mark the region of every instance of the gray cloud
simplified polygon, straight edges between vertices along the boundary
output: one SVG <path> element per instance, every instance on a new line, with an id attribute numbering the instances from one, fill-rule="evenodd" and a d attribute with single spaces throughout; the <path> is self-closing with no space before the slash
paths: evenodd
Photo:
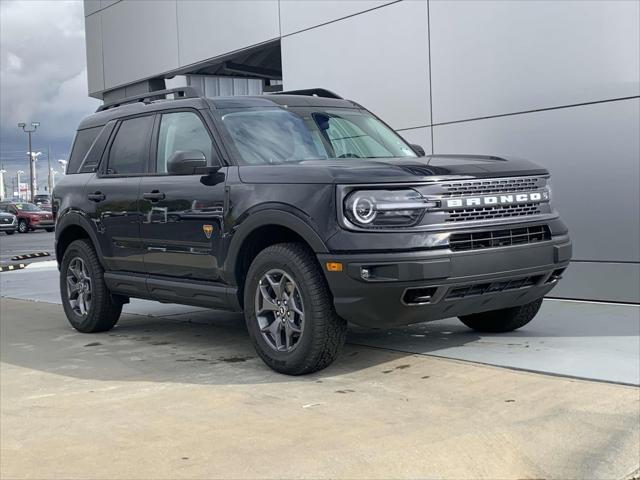
<path id="1" fill-rule="evenodd" d="M 17 122 L 39 121 L 41 125 L 34 136 L 33 149 L 46 152 L 47 147 L 51 147 L 53 159 L 66 158 L 77 125 L 82 117 L 92 112 L 100 102 L 87 96 L 87 89 L 83 7 L 81 1 L 27 1 L 3 0 L 0 4 L 0 156 L 8 175 L 14 175 L 17 169 L 28 171 L 26 156 L 26 135 L 17 128 Z M 46 160 L 38 162 L 39 184 L 43 184 L 47 169 Z"/>

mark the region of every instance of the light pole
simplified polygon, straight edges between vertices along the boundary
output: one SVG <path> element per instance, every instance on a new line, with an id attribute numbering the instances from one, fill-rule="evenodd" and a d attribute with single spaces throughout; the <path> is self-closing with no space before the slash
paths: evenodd
<path id="1" fill-rule="evenodd" d="M 24 171 L 20 170 L 19 169 L 16 173 L 17 179 L 17 187 L 18 197 L 21 201 L 21 195 L 20 176 L 24 174 Z"/>
<path id="2" fill-rule="evenodd" d="M 49 172 L 48 179 L 48 192 L 50 196 L 53 188 L 52 172 L 51 161 L 51 154 L 50 147 L 48 147 L 47 150 L 48 171 Z"/>
<path id="3" fill-rule="evenodd" d="M 32 187 L 31 189 L 33 193 L 31 194 L 32 200 L 37 193 L 38 188 L 37 175 L 37 165 L 38 157 L 42 155 L 42 152 L 38 151 L 39 152 L 27 152 L 31 156 L 33 167 Z"/>
<path id="4" fill-rule="evenodd" d="M 28 148 L 30 180 L 31 190 L 31 201 L 35 200 L 34 199 L 35 193 L 35 178 L 34 159 L 32 155 L 32 133 L 36 131 L 38 126 L 40 125 L 39 122 L 32 122 L 31 125 L 32 128 L 27 128 L 26 123 L 22 122 L 18 123 L 18 127 L 24 129 L 22 130 L 28 134 Z"/>
<path id="5" fill-rule="evenodd" d="M 5 196 L 4 173 L 5 175 L 6 171 L 7 170 L 1 169 L 0 169 L 0 200 L 4 200 Z"/>
<path id="6" fill-rule="evenodd" d="M 59 172 L 55 170 L 52 168 L 51 167 L 49 171 L 50 179 L 50 189 L 49 194 L 52 195 L 52 191 L 54 187 L 55 189 L 55 174 L 56 176 Z"/>

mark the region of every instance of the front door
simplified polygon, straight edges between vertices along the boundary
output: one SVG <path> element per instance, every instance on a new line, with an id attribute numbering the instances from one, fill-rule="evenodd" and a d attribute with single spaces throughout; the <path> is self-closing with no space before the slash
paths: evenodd
<path id="1" fill-rule="evenodd" d="M 123 271 L 144 273 L 143 252 L 140 241 L 140 226 L 142 218 L 138 200 L 141 176 L 148 173 L 149 150 L 155 115 L 130 118 L 122 121 L 116 126 L 116 134 L 106 151 L 99 172 L 89 180 L 84 190 L 88 205 L 94 208 L 88 208 L 89 219 L 94 223 L 107 269 L 114 271 Z"/>
<path id="2" fill-rule="evenodd" d="M 167 163 L 174 153 L 180 151 L 201 151 L 211 166 L 219 165 L 219 159 L 210 132 L 197 111 L 188 110 L 165 113 L 158 117 L 154 144 L 152 148 L 152 169 L 156 174 L 142 179 L 140 189 L 140 205 L 142 214 L 141 237 L 144 250 L 144 262 L 148 274 L 211 281 L 218 280 L 220 275 L 218 262 L 223 226 L 226 168 L 221 168 L 218 172 L 207 175 L 173 175 L 167 172 Z"/>

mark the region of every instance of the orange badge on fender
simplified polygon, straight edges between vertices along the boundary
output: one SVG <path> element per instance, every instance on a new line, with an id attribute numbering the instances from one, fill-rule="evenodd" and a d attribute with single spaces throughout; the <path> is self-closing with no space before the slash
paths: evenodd
<path id="1" fill-rule="evenodd" d="M 204 224 L 206 225 L 203 225 L 203 232 L 204 232 L 207 239 L 210 239 L 212 235 L 213 230 L 213 226 L 208 224 Z"/>

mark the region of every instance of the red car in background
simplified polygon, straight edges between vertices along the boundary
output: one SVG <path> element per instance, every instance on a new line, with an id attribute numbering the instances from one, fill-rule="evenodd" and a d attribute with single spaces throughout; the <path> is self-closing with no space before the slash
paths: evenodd
<path id="1" fill-rule="evenodd" d="M 46 211 L 31 203 L 23 202 L 6 202 L 0 204 L 0 211 L 11 213 L 17 217 L 18 225 L 17 232 L 24 233 L 38 229 L 43 229 L 50 233 L 55 230 L 55 221 L 52 212 Z"/>

